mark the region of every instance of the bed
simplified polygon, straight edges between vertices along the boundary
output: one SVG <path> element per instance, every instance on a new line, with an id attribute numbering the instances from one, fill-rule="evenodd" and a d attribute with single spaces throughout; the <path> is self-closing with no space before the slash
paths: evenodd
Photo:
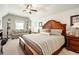
<path id="1" fill-rule="evenodd" d="M 26 34 L 20 37 L 19 38 L 19 44 L 23 51 L 26 55 L 53 55 L 51 54 L 55 55 L 59 53 L 62 49 L 65 43 L 66 29 L 66 24 L 63 24 L 57 21 L 53 20 L 49 20 L 48 22 L 44 24 L 43 29 L 61 29 L 62 31 L 62 35 L 50 35 L 42 33 L 34 34 Z"/>

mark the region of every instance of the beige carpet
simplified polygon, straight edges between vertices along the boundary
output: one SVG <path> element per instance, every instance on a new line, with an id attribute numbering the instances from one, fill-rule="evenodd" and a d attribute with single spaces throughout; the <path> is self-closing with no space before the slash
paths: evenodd
<path id="1" fill-rule="evenodd" d="M 13 39 L 9 39 L 6 45 L 3 46 L 3 54 L 6 55 L 24 55 L 24 54 L 21 49 L 19 45 L 19 41 L 20 40 L 16 39 L 11 40 Z"/>
<path id="2" fill-rule="evenodd" d="M 4 45 L 3 50 L 3 54 L 6 55 L 24 55 L 24 54 L 19 46 L 19 41 L 20 40 L 16 39 L 11 40 L 13 39 L 9 39 L 6 45 Z M 77 53 L 70 51 L 65 48 L 63 48 L 63 50 L 58 54 L 61 55 L 79 55 Z"/>
<path id="3" fill-rule="evenodd" d="M 79 55 L 79 54 L 66 49 L 67 48 L 63 48 L 61 52 L 60 51 L 59 55 Z"/>

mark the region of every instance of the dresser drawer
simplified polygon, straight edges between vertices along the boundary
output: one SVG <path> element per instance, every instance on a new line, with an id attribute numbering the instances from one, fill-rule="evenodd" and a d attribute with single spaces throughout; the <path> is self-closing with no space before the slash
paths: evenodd
<path id="1" fill-rule="evenodd" d="M 67 49 L 68 49 L 75 52 L 79 53 L 79 37 L 71 36 L 67 36 Z"/>
<path id="2" fill-rule="evenodd" d="M 79 41 L 70 40 L 70 42 L 69 40 L 70 45 L 78 46 L 79 48 Z"/>
<path id="3" fill-rule="evenodd" d="M 71 50 L 79 53 L 79 47 L 78 46 L 70 45 L 69 49 Z"/>

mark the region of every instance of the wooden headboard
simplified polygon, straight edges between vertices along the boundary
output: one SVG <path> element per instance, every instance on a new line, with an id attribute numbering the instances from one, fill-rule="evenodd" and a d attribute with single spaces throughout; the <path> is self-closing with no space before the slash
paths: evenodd
<path id="1" fill-rule="evenodd" d="M 63 24 L 57 21 L 53 20 L 49 20 L 48 22 L 44 24 L 43 29 L 62 29 L 62 35 L 66 36 L 66 24 Z"/>

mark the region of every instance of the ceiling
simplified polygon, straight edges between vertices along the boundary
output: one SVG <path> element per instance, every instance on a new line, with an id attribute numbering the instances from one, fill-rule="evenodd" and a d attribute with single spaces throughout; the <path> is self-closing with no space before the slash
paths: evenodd
<path id="1" fill-rule="evenodd" d="M 33 8 L 39 11 L 36 13 L 36 15 L 38 13 L 39 15 L 40 11 L 42 13 L 50 13 L 54 14 L 59 13 L 65 11 L 74 9 L 79 8 L 79 4 L 33 4 Z M 25 13 L 21 11 L 25 9 L 25 8 L 23 4 L 7 4 L 4 6 L 7 6 L 6 10 L 7 8 L 9 11 L 7 12 L 11 12 L 15 14 L 16 14 L 16 13 L 21 15 L 21 12 L 23 16 L 23 14 L 27 14 L 29 13 Z M 33 16 L 35 14 L 35 13 L 34 12 Z M 0 7 L 2 6 L 1 4 Z M 11 10 L 9 10 L 10 8 Z"/>
<path id="2" fill-rule="evenodd" d="M 34 8 L 40 11 L 52 11 L 53 14 L 53 12 L 56 13 L 64 11 L 73 9 L 78 8 L 79 8 L 79 4 L 33 4 L 33 8 Z M 16 8 L 22 8 L 20 9 L 24 8 L 24 5 L 20 4 L 10 4 L 12 5 L 8 5 L 8 6 Z"/>

